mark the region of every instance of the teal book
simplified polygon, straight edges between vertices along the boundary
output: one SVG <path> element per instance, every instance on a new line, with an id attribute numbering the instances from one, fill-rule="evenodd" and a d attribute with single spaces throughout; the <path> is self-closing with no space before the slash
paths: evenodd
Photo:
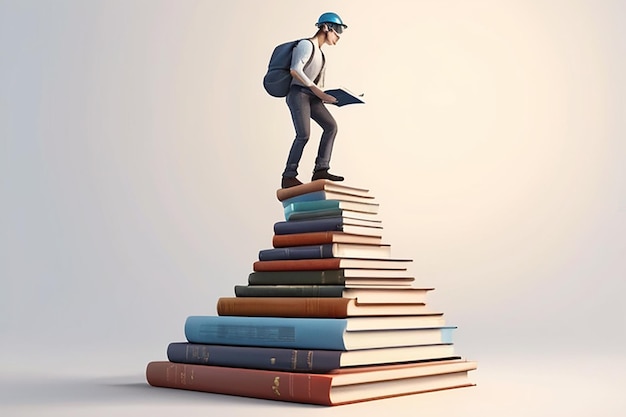
<path id="1" fill-rule="evenodd" d="M 293 213 L 323 210 L 347 210 L 366 213 L 375 214 L 378 212 L 379 204 L 372 202 L 363 203 L 361 202 L 353 202 L 329 199 L 330 200 L 320 199 L 315 200 L 303 201 L 290 201 L 286 204 L 283 204 L 285 217 L 287 221 Z"/>
<path id="2" fill-rule="evenodd" d="M 224 345 L 292 348 L 305 349 L 321 349 L 351 351 L 351 350 L 452 343 L 452 333 L 455 328 L 451 326 L 404 329 L 385 328 L 384 321 L 379 318 L 371 318 L 381 327 L 370 330 L 350 330 L 352 318 L 341 319 L 264 317 L 250 316 L 189 316 L 186 321 L 184 331 L 188 342 L 193 343 Z M 367 329 L 367 317 L 357 317 L 358 329 Z M 388 320 L 391 324 L 394 320 Z"/>
<path id="3" fill-rule="evenodd" d="M 351 195 L 328 191 L 316 191 L 308 193 L 301 194 L 282 201 L 283 208 L 284 208 L 293 203 L 300 202 L 307 202 L 323 200 L 338 200 L 344 202 L 351 202 L 365 204 L 377 204 L 372 197 L 367 197 Z"/>

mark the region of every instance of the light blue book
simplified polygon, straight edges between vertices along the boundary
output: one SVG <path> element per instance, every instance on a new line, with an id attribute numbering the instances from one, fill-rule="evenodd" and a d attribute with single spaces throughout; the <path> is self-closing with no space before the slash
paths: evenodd
<path id="1" fill-rule="evenodd" d="M 342 319 L 328 318 L 296 318 L 229 316 L 189 316 L 185 324 L 185 336 L 189 342 L 207 344 L 314 349 L 340 350 L 345 351 L 391 347 L 427 345 L 446 343 L 452 343 L 452 332 L 456 327 L 452 326 L 405 329 L 384 328 L 384 322 L 378 318 L 358 317 Z M 367 319 L 376 324 L 368 327 Z M 393 323 L 393 319 L 388 319 L 387 323 Z"/>
<path id="2" fill-rule="evenodd" d="M 344 202 L 355 202 L 363 204 L 376 204 L 374 198 L 368 197 L 358 196 L 329 191 L 315 191 L 292 197 L 282 201 L 282 204 L 284 208 L 293 203 L 300 202 L 308 202 L 322 200 L 338 200 Z"/>

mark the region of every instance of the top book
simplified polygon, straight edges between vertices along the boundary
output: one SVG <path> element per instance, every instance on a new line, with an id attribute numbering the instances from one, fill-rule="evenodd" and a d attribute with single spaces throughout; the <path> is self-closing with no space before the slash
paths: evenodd
<path id="1" fill-rule="evenodd" d="M 313 192 L 320 191 L 336 192 L 337 193 L 368 198 L 374 198 L 369 194 L 369 190 L 361 188 L 349 186 L 328 180 L 324 179 L 321 179 L 288 188 L 284 188 L 276 190 L 276 195 L 279 201 L 284 201 L 290 198 Z"/>

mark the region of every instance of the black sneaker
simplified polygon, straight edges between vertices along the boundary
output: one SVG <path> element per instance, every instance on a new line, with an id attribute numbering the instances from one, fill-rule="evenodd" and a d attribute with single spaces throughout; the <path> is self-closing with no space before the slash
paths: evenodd
<path id="1" fill-rule="evenodd" d="M 295 177 L 282 177 L 282 181 L 281 184 L 282 188 L 288 188 L 303 184 L 302 183 L 301 181 L 300 181 Z"/>
<path id="2" fill-rule="evenodd" d="M 328 172 L 328 168 L 324 170 L 314 171 L 312 178 L 312 182 L 313 181 L 320 179 L 326 179 L 332 181 L 343 181 L 345 177 L 341 176 L 335 175 Z"/>

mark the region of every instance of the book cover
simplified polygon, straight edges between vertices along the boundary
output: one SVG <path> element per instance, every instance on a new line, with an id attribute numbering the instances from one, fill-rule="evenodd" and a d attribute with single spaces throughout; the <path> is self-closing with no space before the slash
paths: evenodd
<path id="1" fill-rule="evenodd" d="M 426 302 L 427 293 L 434 288 L 400 288 L 396 287 L 382 288 L 377 287 L 353 288 L 337 285 L 235 285 L 234 290 L 236 297 L 311 297 L 334 298 L 355 298 L 359 304 L 417 304 Z"/>
<path id="2" fill-rule="evenodd" d="M 274 235 L 272 238 L 272 245 L 276 248 L 297 246 L 318 245 L 337 243 L 351 243 L 367 245 L 382 245 L 382 236 L 369 236 L 349 234 L 344 232 L 322 231 L 318 232 L 296 233 L 280 235 Z"/>
<path id="3" fill-rule="evenodd" d="M 290 221 L 284 221 L 276 222 L 273 227 L 275 235 L 331 231 L 335 231 L 359 235 L 382 237 L 382 226 L 367 226 L 343 217 L 331 217 L 329 218 L 322 218 L 306 220 Z"/>
<path id="4" fill-rule="evenodd" d="M 374 197 L 369 197 L 357 196 L 330 191 L 316 191 L 308 193 L 301 194 L 282 201 L 283 208 L 284 208 L 293 203 L 300 202 L 307 202 L 321 200 L 336 200 L 348 202 L 355 202 L 365 204 L 376 204 Z"/>
<path id="5" fill-rule="evenodd" d="M 330 406 L 438 390 L 472 386 L 468 378 L 468 372 L 477 368 L 475 362 L 458 360 L 442 361 L 341 369 L 323 374 L 290 372 L 177 363 L 162 361 L 149 362 L 146 368 L 146 379 L 150 386 L 182 389 L 214 393 Z"/>
<path id="6" fill-rule="evenodd" d="M 187 341 L 193 343 L 228 345 L 337 350 L 353 350 L 405 346 L 452 343 L 452 333 L 455 327 L 451 326 L 431 328 L 403 329 L 389 329 L 349 331 L 347 329 L 350 319 L 308 318 L 241 316 L 191 316 L 186 319 L 184 330 Z M 393 321 L 379 322 L 380 326 L 391 326 Z"/>
<path id="7" fill-rule="evenodd" d="M 324 179 L 320 179 L 292 187 L 278 189 L 276 192 L 277 200 L 283 201 L 296 196 L 317 191 L 327 191 L 369 198 L 374 198 L 369 194 L 369 190 L 355 187 L 348 186 L 343 183 L 339 183 Z"/>
<path id="8" fill-rule="evenodd" d="M 341 87 L 339 88 L 326 90 L 325 92 L 330 95 L 331 95 L 337 99 L 337 103 L 330 103 L 339 107 L 351 104 L 365 104 L 364 97 L 363 99 L 364 94 L 356 94 L 346 89 L 346 88 Z"/>
<path id="9" fill-rule="evenodd" d="M 398 303 L 376 304 L 358 303 L 355 298 L 321 297 L 219 297 L 217 304 L 217 314 L 221 316 L 250 316 L 263 317 L 342 318 L 360 316 L 392 316 L 428 314 L 432 312 L 424 303 Z"/>
<path id="10" fill-rule="evenodd" d="M 322 373 L 346 367 L 406 362 L 428 361 L 460 358 L 454 355 L 454 345 L 446 344 L 400 347 L 352 351 L 294 349 L 245 346 L 231 346 L 200 344 L 181 342 L 172 342 L 167 349 L 167 358 L 171 362 L 218 366 L 298 372 L 305 372 Z"/>
<path id="11" fill-rule="evenodd" d="M 284 206 L 284 213 L 287 220 L 292 213 L 307 212 L 317 210 L 337 209 L 348 210 L 376 215 L 380 204 L 374 202 L 370 203 L 349 202 L 337 200 L 313 200 L 311 201 L 307 201 L 293 202 Z"/>
<path id="12" fill-rule="evenodd" d="M 292 271 L 315 270 L 350 269 L 377 269 L 406 270 L 407 266 L 413 260 L 403 259 L 363 259 L 341 258 L 326 258 L 322 259 L 277 260 L 267 261 L 256 261 L 252 264 L 254 272 L 271 271 Z"/>
<path id="13" fill-rule="evenodd" d="M 364 245 L 348 243 L 333 243 L 329 244 L 301 246 L 285 247 L 260 250 L 257 258 L 262 261 L 296 259 L 311 259 L 334 258 L 344 257 L 355 258 L 360 258 L 383 259 L 390 258 L 391 252 L 390 245 Z"/>

